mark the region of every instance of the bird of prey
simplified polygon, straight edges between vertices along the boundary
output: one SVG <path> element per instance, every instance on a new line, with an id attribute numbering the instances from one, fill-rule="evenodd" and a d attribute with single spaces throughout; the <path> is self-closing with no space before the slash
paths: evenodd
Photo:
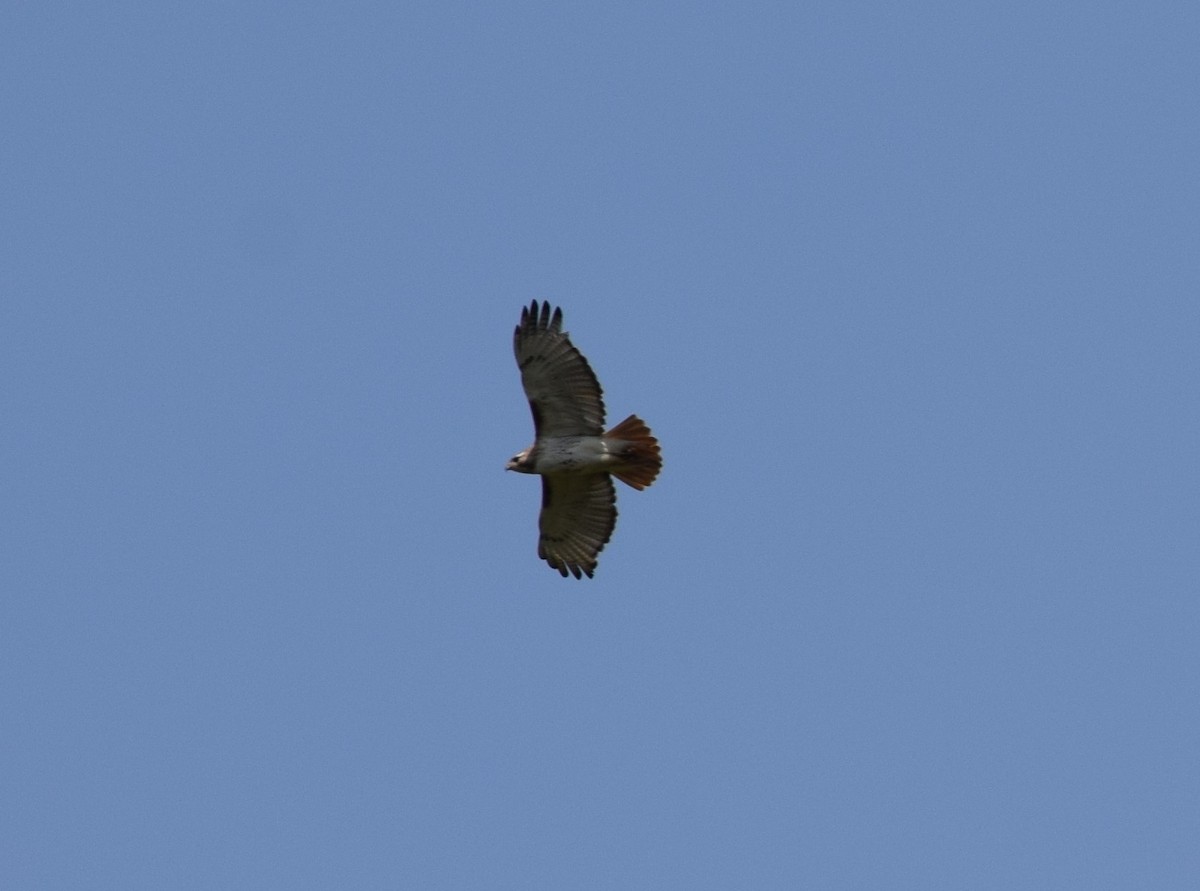
<path id="1" fill-rule="evenodd" d="M 659 444 L 643 421 L 633 414 L 611 429 L 604 432 L 605 411 L 601 386 L 585 358 L 562 330 L 562 310 L 536 301 L 522 310 L 520 323 L 514 331 L 514 351 L 535 424 L 535 443 L 509 460 L 506 469 L 542 475 L 542 505 L 539 521 L 538 556 L 564 576 L 593 577 L 598 555 L 612 535 L 617 515 L 613 477 L 640 491 L 653 483 L 662 466 Z"/>

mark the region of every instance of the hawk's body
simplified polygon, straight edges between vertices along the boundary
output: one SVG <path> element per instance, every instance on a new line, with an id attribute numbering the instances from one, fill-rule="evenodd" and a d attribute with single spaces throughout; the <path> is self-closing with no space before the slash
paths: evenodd
<path id="1" fill-rule="evenodd" d="M 562 311 L 536 302 L 522 310 L 521 322 L 514 331 L 514 350 L 535 424 L 535 444 L 510 460 L 506 468 L 543 476 L 543 495 L 538 554 L 563 575 L 593 576 L 599 553 L 610 538 L 616 521 L 615 493 L 610 474 L 639 490 L 651 485 L 662 466 L 659 444 L 643 421 L 633 415 L 607 432 L 603 429 L 605 415 L 601 387 L 586 360 L 561 329 Z"/>

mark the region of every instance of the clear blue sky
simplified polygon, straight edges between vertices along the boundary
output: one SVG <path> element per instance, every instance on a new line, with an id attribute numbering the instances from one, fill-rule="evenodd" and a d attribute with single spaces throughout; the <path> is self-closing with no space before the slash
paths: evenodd
<path id="1" fill-rule="evenodd" d="M 7 889 L 597 888 L 1193 889 L 1200 879 L 1200 11 L 1185 3 L 443 3 L 9 3 L 0 26 L 0 715 L 0 883 Z M 535 557 L 539 482 L 502 469 L 532 435 L 510 344 L 522 304 L 550 298 L 602 380 L 613 420 L 637 411 L 662 439 L 666 469 L 653 489 L 619 492 L 621 518 L 594 580 L 562 579 Z"/>

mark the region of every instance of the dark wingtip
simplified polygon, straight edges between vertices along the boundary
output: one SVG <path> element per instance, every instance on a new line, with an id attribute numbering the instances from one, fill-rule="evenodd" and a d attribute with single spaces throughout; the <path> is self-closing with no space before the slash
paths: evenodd
<path id="1" fill-rule="evenodd" d="M 563 316 L 561 308 L 552 307 L 549 301 L 538 301 L 534 299 L 529 306 L 522 308 L 520 329 L 530 327 L 538 330 L 553 331 L 561 330 Z"/>
<path id="2" fill-rule="evenodd" d="M 581 579 L 585 574 L 589 579 L 594 577 L 594 567 L 581 566 L 577 564 L 565 563 L 553 563 L 548 560 L 547 561 L 551 567 L 559 572 L 563 578 L 573 576 L 577 579 Z"/>

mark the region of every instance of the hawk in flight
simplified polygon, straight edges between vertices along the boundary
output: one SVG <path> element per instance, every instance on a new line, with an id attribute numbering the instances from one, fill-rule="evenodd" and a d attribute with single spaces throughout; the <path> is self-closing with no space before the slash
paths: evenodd
<path id="1" fill-rule="evenodd" d="M 612 535 L 617 515 L 613 476 L 639 491 L 652 484 L 662 465 L 659 444 L 645 423 L 633 414 L 605 433 L 605 412 L 601 386 L 585 358 L 562 330 L 562 310 L 536 301 L 523 310 L 514 334 L 515 355 L 534 420 L 535 438 L 533 445 L 511 458 L 506 469 L 542 475 L 542 501 L 538 555 L 563 576 L 593 577 L 598 555 Z"/>

